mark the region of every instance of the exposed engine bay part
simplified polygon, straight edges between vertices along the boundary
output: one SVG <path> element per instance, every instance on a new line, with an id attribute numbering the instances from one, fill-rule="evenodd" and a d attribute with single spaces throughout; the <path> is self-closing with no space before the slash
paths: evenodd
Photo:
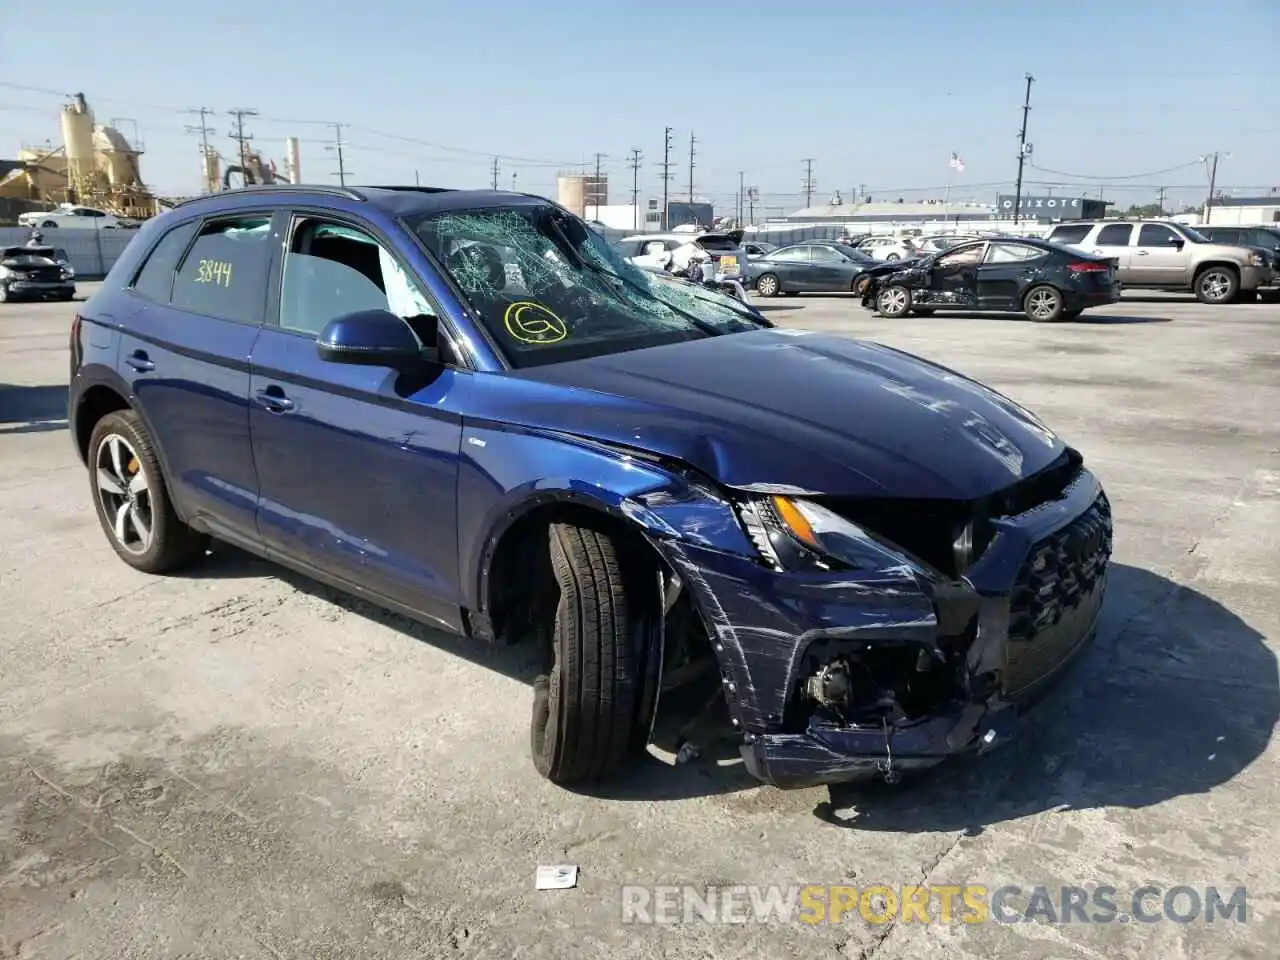
<path id="1" fill-rule="evenodd" d="M 840 654 L 824 662 L 802 681 L 802 694 L 820 710 L 846 725 L 861 726 L 900 725 L 928 715 L 962 694 L 961 676 L 956 664 L 941 651 L 921 644 L 869 644 L 856 651 Z"/>

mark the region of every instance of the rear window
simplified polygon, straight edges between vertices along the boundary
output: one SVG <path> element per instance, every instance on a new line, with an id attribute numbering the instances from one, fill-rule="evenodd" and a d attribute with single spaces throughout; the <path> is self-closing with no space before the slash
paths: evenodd
<path id="1" fill-rule="evenodd" d="M 731 239 L 724 237 L 709 236 L 700 238 L 695 242 L 703 249 L 709 251 L 718 251 L 731 252 L 738 249 L 738 245 L 734 243 Z"/>
<path id="2" fill-rule="evenodd" d="M 266 289 L 266 279 L 270 257 L 270 215 L 251 215 L 206 223 L 179 269 L 175 280 L 172 301 L 175 307 L 217 318 L 255 323 L 262 323 Z"/>
<path id="3" fill-rule="evenodd" d="M 158 303 L 168 303 L 172 294 L 174 271 L 198 225 L 195 221 L 173 228 L 161 238 L 145 261 L 132 286 L 135 293 Z"/>
<path id="4" fill-rule="evenodd" d="M 1086 238 L 1091 227 L 1086 224 L 1079 224 L 1055 228 L 1050 235 L 1049 239 L 1057 243 L 1071 245 L 1078 244 Z"/>

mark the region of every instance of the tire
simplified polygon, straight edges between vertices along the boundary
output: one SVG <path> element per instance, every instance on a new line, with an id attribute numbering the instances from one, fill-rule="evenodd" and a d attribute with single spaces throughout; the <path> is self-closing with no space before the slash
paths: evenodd
<path id="1" fill-rule="evenodd" d="M 901 260 L 900 256 L 896 253 L 889 253 L 885 258 L 885 262 L 891 262 Z"/>
<path id="2" fill-rule="evenodd" d="M 56 229 L 58 226 L 58 222 L 50 220 L 45 220 L 41 225 L 40 229 Z"/>
<path id="3" fill-rule="evenodd" d="M 756 292 L 763 297 L 773 297 L 778 295 L 782 292 L 780 283 L 776 275 L 771 273 L 767 273 L 760 276 L 757 280 L 755 286 Z"/>
<path id="4" fill-rule="evenodd" d="M 629 755 L 643 748 L 651 729 L 653 697 L 646 694 L 646 683 L 660 655 L 660 609 L 656 576 L 648 586 L 642 571 L 630 569 L 616 539 L 603 531 L 557 522 L 549 527 L 550 565 L 560 593 L 552 626 L 550 671 L 535 680 L 531 736 L 531 749 L 535 767 L 548 781 L 561 784 L 602 779 L 622 765 Z"/>
<path id="5" fill-rule="evenodd" d="M 132 409 L 109 413 L 95 425 L 88 445 L 89 480 L 96 511 L 104 532 L 116 553 L 125 563 L 140 571 L 156 574 L 172 571 L 203 557 L 209 538 L 194 531 L 180 520 L 173 508 L 153 444 L 138 415 Z"/>
<path id="6" fill-rule="evenodd" d="M 1202 303 L 1214 305 L 1231 303 L 1239 293 L 1239 274 L 1227 266 L 1209 266 L 1198 273 L 1195 278 L 1194 291 L 1197 298 Z"/>
<path id="7" fill-rule="evenodd" d="M 1023 300 L 1023 311 L 1028 318 L 1036 322 L 1054 322 L 1062 319 L 1064 307 L 1062 294 L 1054 287 L 1047 285 L 1039 285 L 1028 291 Z"/>
<path id="8" fill-rule="evenodd" d="M 881 289 L 876 296 L 876 310 L 883 316 L 890 319 L 898 319 L 907 315 L 911 310 L 912 298 L 910 290 L 900 284 L 892 284 Z"/>

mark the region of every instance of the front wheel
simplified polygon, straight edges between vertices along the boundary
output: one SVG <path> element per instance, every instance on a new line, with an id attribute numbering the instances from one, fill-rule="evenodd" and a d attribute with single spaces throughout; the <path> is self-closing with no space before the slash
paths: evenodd
<path id="1" fill-rule="evenodd" d="M 1195 294 L 1202 303 L 1215 305 L 1229 303 L 1236 298 L 1239 291 L 1239 275 L 1229 267 L 1213 266 L 1204 270 L 1196 277 Z"/>
<path id="2" fill-rule="evenodd" d="M 130 409 L 105 415 L 95 426 L 89 442 L 89 475 L 96 511 L 103 529 L 117 555 L 133 568 L 149 573 L 162 573 L 179 568 L 203 556 L 208 539 L 184 524 L 173 509 L 151 439 L 137 414 Z"/>
<path id="3" fill-rule="evenodd" d="M 756 282 L 756 290 L 762 297 L 773 297 L 779 294 L 781 288 L 778 278 L 769 272 L 759 277 Z"/>
<path id="4" fill-rule="evenodd" d="M 877 311 L 883 316 L 890 319 L 895 319 L 903 317 L 911 310 L 912 300 L 910 291 L 902 285 L 896 284 L 887 287 L 880 291 L 876 298 Z"/>
<path id="5" fill-rule="evenodd" d="M 1030 319 L 1037 322 L 1052 322 L 1061 319 L 1063 312 L 1063 301 L 1061 293 L 1054 287 L 1044 285 L 1035 287 L 1028 292 L 1024 299 L 1023 305 L 1026 316 Z"/>
<path id="6" fill-rule="evenodd" d="M 535 679 L 530 751 L 539 774 L 556 783 L 597 780 L 616 770 L 632 752 L 640 750 L 649 733 L 653 703 L 645 683 L 659 657 L 661 608 L 657 594 L 657 577 L 646 578 L 643 563 L 627 568 L 627 548 L 604 530 L 556 522 L 549 527 L 550 560 L 559 595 L 552 628 L 549 671 Z"/>

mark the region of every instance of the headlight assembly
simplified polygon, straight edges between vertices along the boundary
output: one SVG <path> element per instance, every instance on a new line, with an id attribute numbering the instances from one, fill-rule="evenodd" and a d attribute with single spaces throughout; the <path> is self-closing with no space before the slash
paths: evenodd
<path id="1" fill-rule="evenodd" d="M 904 566 L 921 575 L 932 578 L 919 564 L 868 533 L 854 523 L 813 501 L 783 496 L 772 496 L 751 501 L 743 507 L 744 522 L 750 536 L 766 561 L 780 570 L 880 570 Z"/>

